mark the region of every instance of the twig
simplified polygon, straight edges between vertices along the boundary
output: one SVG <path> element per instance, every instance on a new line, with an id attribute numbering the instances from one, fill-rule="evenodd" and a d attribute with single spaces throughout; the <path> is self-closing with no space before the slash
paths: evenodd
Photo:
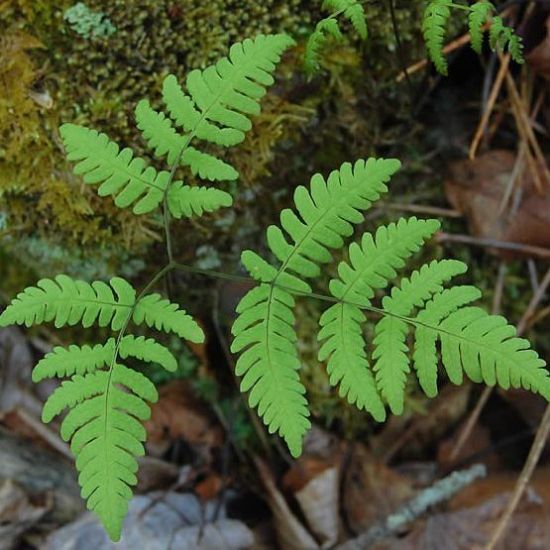
<path id="1" fill-rule="evenodd" d="M 498 96 L 507 73 L 510 62 L 510 54 L 506 54 L 501 60 L 501 64 L 489 96 L 486 107 L 480 121 L 473 139 L 470 146 L 469 153 L 469 158 L 473 160 L 474 159 L 481 140 L 485 131 Z"/>
<path id="2" fill-rule="evenodd" d="M 487 238 L 481 238 L 460 234 L 451 234 L 443 232 L 439 232 L 436 236 L 437 241 L 441 243 L 450 242 L 460 243 L 483 247 L 515 251 L 531 256 L 537 257 L 541 259 L 550 259 L 550 248 L 547 248 L 513 242 L 503 241 Z"/>
<path id="3" fill-rule="evenodd" d="M 419 71 L 429 64 L 429 59 L 425 58 L 409 66 L 401 72 L 400 72 L 396 78 L 396 81 L 399 82 L 403 81 L 407 76 L 405 75 L 411 75 Z M 470 34 L 466 33 L 452 41 L 443 48 L 443 53 L 446 55 L 463 46 L 469 43 L 471 39 Z"/>
<path id="4" fill-rule="evenodd" d="M 493 533 L 489 542 L 486 546 L 484 550 L 493 550 L 507 529 L 509 522 L 515 511 L 520 501 L 539 460 L 546 443 L 550 430 L 550 405 L 548 405 L 545 412 L 537 432 L 527 460 L 515 486 L 513 495 L 512 495 L 505 511 Z"/>
<path id="5" fill-rule="evenodd" d="M 466 470 L 457 471 L 440 480 L 421 492 L 381 523 L 372 527 L 365 533 L 339 546 L 337 550 L 350 550 L 370 548 L 374 542 L 397 533 L 410 523 L 425 513 L 429 508 L 446 501 L 475 481 L 486 476 L 486 469 L 484 465 L 478 464 Z"/>
<path id="6" fill-rule="evenodd" d="M 424 214 L 438 216 L 442 217 L 459 218 L 463 216 L 459 211 L 452 209 L 436 207 L 428 205 L 421 205 L 389 202 L 387 203 L 380 203 L 377 208 L 390 210 L 394 210 Z"/>

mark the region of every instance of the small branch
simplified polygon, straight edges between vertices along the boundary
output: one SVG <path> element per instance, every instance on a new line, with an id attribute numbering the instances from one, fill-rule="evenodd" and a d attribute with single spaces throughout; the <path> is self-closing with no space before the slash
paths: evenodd
<path id="1" fill-rule="evenodd" d="M 484 550 L 493 550 L 507 529 L 509 522 L 517 507 L 541 456 L 550 432 L 550 405 L 548 405 L 536 434 L 535 439 L 526 462 L 517 482 L 512 496 L 505 511 Z"/>
<path id="2" fill-rule="evenodd" d="M 352 550 L 370 548 L 376 541 L 396 534 L 409 524 L 425 513 L 429 508 L 446 501 L 478 479 L 484 478 L 486 474 L 485 465 L 477 464 L 466 470 L 457 471 L 438 481 L 430 487 L 422 491 L 408 503 L 400 508 L 383 522 L 370 528 L 367 532 L 339 546 L 337 550 Z"/>
<path id="3" fill-rule="evenodd" d="M 519 243 L 498 240 L 486 238 L 480 238 L 467 235 L 457 234 L 450 234 L 441 232 L 436 235 L 437 242 L 441 243 L 452 242 L 466 244 L 483 247 L 494 248 L 519 252 L 528 255 L 537 257 L 541 259 L 550 259 L 550 248 L 546 248 Z"/>

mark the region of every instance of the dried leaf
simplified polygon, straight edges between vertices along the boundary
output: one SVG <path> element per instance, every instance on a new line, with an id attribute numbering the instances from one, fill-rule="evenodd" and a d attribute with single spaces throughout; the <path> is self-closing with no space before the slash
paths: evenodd
<path id="1" fill-rule="evenodd" d="M 159 401 L 153 406 L 151 419 L 145 424 L 148 434 L 147 446 L 150 454 L 157 457 L 162 456 L 175 440 L 182 439 L 193 447 L 207 449 L 220 446 L 223 441 L 223 431 L 206 404 L 195 397 L 191 388 L 185 381 L 177 380 L 167 384 L 160 389 Z"/>
<path id="2" fill-rule="evenodd" d="M 412 497 L 413 491 L 411 481 L 379 462 L 361 445 L 356 445 L 350 458 L 349 462 L 343 470 L 344 479 L 343 484 L 343 507 L 349 525 L 354 532 L 358 533 L 368 530 L 368 528 L 384 519 Z"/>
<path id="3" fill-rule="evenodd" d="M 281 547 L 296 550 L 313 550 L 319 548 L 319 544 L 315 540 L 310 534 L 306 528 L 291 510 L 284 497 L 278 489 L 268 466 L 257 457 L 255 459 L 256 466 L 266 490 L 268 503 L 274 517 L 274 524 L 278 539 Z"/>
<path id="4" fill-rule="evenodd" d="M 495 150 L 487 153 L 473 160 L 463 160 L 451 164 L 448 177 L 445 183 L 445 190 L 449 201 L 455 209 L 464 214 L 468 220 L 470 231 L 474 236 L 541 247 L 550 249 L 550 192 L 540 195 L 537 191 L 528 170 L 524 169 L 520 174 L 516 187 L 521 190 L 518 206 L 511 215 L 500 213 L 503 199 L 506 195 L 516 162 L 516 157 L 511 151 Z M 503 258 L 510 259 L 519 255 L 508 251 L 499 250 L 494 252 Z M 544 172 L 540 167 L 540 177 L 544 182 Z"/>

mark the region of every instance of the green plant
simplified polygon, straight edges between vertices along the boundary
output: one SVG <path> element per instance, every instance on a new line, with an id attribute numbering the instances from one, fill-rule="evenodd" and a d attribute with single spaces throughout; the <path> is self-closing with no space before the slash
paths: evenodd
<path id="1" fill-rule="evenodd" d="M 361 3 L 355 0 L 324 0 L 322 8 L 332 12 L 328 17 L 321 20 L 317 23 L 314 30 L 307 41 L 304 59 L 304 67 L 308 75 L 312 75 L 320 69 L 320 56 L 321 50 L 329 38 L 340 42 L 343 38 L 338 21 L 338 17 L 342 16 L 349 20 L 361 39 L 365 40 L 368 36 L 368 32 L 364 9 Z"/>
<path id="2" fill-rule="evenodd" d="M 191 146 L 192 139 L 229 147 L 242 141 L 251 124 L 249 116 L 260 112 L 259 101 L 273 81 L 272 74 L 283 51 L 294 42 L 286 35 L 262 35 L 232 46 L 228 57 L 202 71 L 192 71 L 186 78 L 187 95 L 172 74 L 164 80 L 163 98 L 171 118 L 152 109 L 146 100 L 136 106 L 137 124 L 156 156 L 167 157 L 171 169 L 158 172 L 127 148 L 121 149 L 104 134 L 81 126 L 66 124 L 60 128 L 69 160 L 77 161 L 74 173 L 83 175 L 85 184 L 99 184 L 98 195 L 112 197 L 119 208 L 131 207 L 136 215 L 143 214 L 162 206 L 165 220 L 169 261 L 139 294 L 125 279 L 115 277 L 107 284 L 98 280 L 91 284 L 59 274 L 54 280 L 44 279 L 20 293 L 0 316 L 0 327 L 15 323 L 29 325 L 52 321 L 57 328 L 69 325 L 110 327 L 118 338 L 93 346 L 57 348 L 39 363 L 34 372 L 35 381 L 47 377 L 70 377 L 46 400 L 42 419 L 47 423 L 68 407 L 69 411 L 61 425 L 61 436 L 68 441 L 75 456 L 83 496 L 98 516 L 113 540 L 118 540 L 137 468 L 135 457 L 143 454 L 144 429 L 139 422 L 149 417 L 148 403 L 157 400 L 156 388 L 143 374 L 123 366 L 119 360 L 131 356 L 144 361 L 160 363 L 168 372 L 176 370 L 176 360 L 166 348 L 153 340 L 128 334 L 130 323 L 148 326 L 194 342 L 205 339 L 202 330 L 184 310 L 150 290 L 169 271 L 174 268 L 169 225 L 170 218 L 190 217 L 232 204 L 232 196 L 215 188 L 189 186 L 174 178 L 179 166 L 189 167 L 192 173 L 210 181 L 235 179 L 237 174 L 231 166 Z M 184 130 L 181 135 L 174 127 Z"/>
<path id="3" fill-rule="evenodd" d="M 331 304 L 321 319 L 319 359 L 327 360 L 331 384 L 340 386 L 340 394 L 381 421 L 386 417 L 385 404 L 397 415 L 403 410 L 405 377 L 410 370 L 406 341 L 409 326 L 415 329 L 414 367 L 423 390 L 430 396 L 437 394 L 437 340 L 441 342 L 442 362 L 452 383 L 461 383 L 463 372 L 474 381 L 532 389 L 550 400 L 550 379 L 541 359 L 502 317 L 488 315 L 482 309 L 466 306 L 480 295 L 474 287 L 458 286 L 445 290 L 442 285 L 467 269 L 460 261 L 444 260 L 425 265 L 406 278 L 383 299 L 381 308 L 372 304 L 376 291 L 384 289 L 411 256 L 440 226 L 436 220 L 403 219 L 377 230 L 374 236 L 366 233 L 348 248 L 349 262 L 339 264 L 338 277 L 329 284 L 330 295 L 315 294 L 307 280 L 321 275 L 321 265 L 331 262 L 331 249 L 342 249 L 366 210 L 387 190 L 387 183 L 400 166 L 399 160 L 371 159 L 344 164 L 325 179 L 319 174 L 314 175 L 309 189 L 300 185 L 293 196 L 298 214 L 287 208 L 280 214 L 281 226 L 269 226 L 266 243 L 278 262 L 269 263 L 250 250 L 242 253 L 242 262 L 258 285 L 239 302 L 232 351 L 239 354 L 236 371 L 242 378 L 241 387 L 270 430 L 283 436 L 294 456 L 300 455 L 303 437 L 310 425 L 305 389 L 298 376 L 299 366 L 293 310 L 297 296 L 321 299 Z M 138 292 L 122 278 L 86 283 L 64 275 L 42 280 L 20 293 L 0 316 L 0 326 L 53 322 L 57 328 L 75 325 L 109 327 L 116 336 L 104 343 L 55 349 L 37 364 L 33 376 L 36 381 L 49 377 L 67 378 L 44 404 L 43 421 L 48 422 L 68 408 L 60 429 L 63 439 L 71 442 L 83 494 L 113 540 L 118 540 L 136 476 L 137 456 L 143 454 L 144 429 L 140 422 L 149 417 L 149 404 L 157 399 L 156 387 L 146 376 L 123 365 L 120 360 L 130 357 L 162 365 L 168 371 L 174 371 L 178 363 L 170 351 L 153 339 L 131 334 L 130 325 L 144 325 L 198 343 L 205 338 L 200 326 L 176 304 L 150 291 L 172 269 L 193 269 L 174 262 L 170 224 L 172 218 L 190 217 L 233 204 L 231 195 L 214 187 L 192 187 L 175 178 L 182 166 L 209 181 L 233 180 L 237 174 L 230 165 L 190 145 L 193 139 L 227 147 L 240 143 L 251 126 L 249 116 L 259 113 L 259 104 L 282 53 L 294 42 L 286 35 L 262 35 L 231 46 L 229 56 L 204 70 L 192 70 L 186 78 L 186 94 L 171 74 L 164 80 L 163 97 L 169 117 L 152 109 L 146 100 L 136 106 L 137 124 L 156 156 L 167 158 L 170 169 L 158 172 L 127 148 L 121 149 L 104 134 L 73 124 L 62 125 L 61 133 L 69 159 L 77 162 L 75 172 L 122 208 L 130 207 L 137 216 L 160 207 L 163 211 L 168 263 Z M 372 369 L 367 358 L 361 328 L 365 311 L 382 316 L 376 325 Z"/>
<path id="4" fill-rule="evenodd" d="M 450 18 L 452 9 L 468 11 L 468 25 L 471 37 L 471 45 L 475 52 L 481 53 L 485 24 L 489 25 L 490 47 L 494 51 L 498 48 L 503 50 L 507 47 L 513 59 L 518 63 L 523 63 L 523 46 L 520 38 L 511 27 L 506 26 L 501 17 L 497 16 L 495 6 L 487 0 L 479 0 L 470 6 L 463 5 L 446 0 L 431 0 L 425 10 L 422 23 L 422 29 L 429 57 L 433 62 L 438 72 L 445 75 L 449 72 L 443 49 L 446 33 L 446 25 Z"/>

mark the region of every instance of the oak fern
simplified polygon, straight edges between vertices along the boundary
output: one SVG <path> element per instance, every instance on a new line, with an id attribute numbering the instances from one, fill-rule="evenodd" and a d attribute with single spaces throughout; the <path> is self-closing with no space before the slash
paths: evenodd
<path id="1" fill-rule="evenodd" d="M 319 173 L 312 178 L 309 190 L 302 186 L 296 189 L 294 199 L 299 216 L 291 209 L 282 210 L 280 220 L 282 228 L 272 225 L 267 230 L 268 246 L 279 261 L 278 267 L 273 267 L 251 251 L 244 251 L 242 260 L 250 275 L 262 284 L 244 297 L 237 310 L 239 315 L 232 329 L 235 339 L 232 346 L 232 352 L 241 352 L 236 368 L 237 375 L 243 376 L 241 390 L 250 392 L 250 405 L 257 408 L 271 432 L 277 432 L 285 439 L 293 456 L 300 455 L 303 437 L 309 426 L 305 389 L 299 380 L 297 371 L 300 365 L 294 343 L 296 339 L 293 314 L 294 300 L 292 293 L 307 294 L 312 290 L 303 278 L 316 278 L 320 273 L 320 265 L 331 261 L 330 250 L 343 247 L 344 239 L 353 233 L 353 225 L 363 221 L 362 212 L 387 189 L 385 184 L 399 166 L 398 160 L 359 160 L 353 165 L 346 163 L 337 171 L 333 171 L 326 181 Z"/>
<path id="2" fill-rule="evenodd" d="M 96 512 L 113 540 L 118 540 L 123 520 L 136 478 L 137 463 L 134 457 L 143 454 L 144 429 L 139 422 L 148 418 L 150 411 L 145 401 L 154 402 L 157 397 L 156 390 L 150 381 L 140 373 L 115 362 L 117 355 L 121 358 L 132 357 L 148 362 L 155 362 L 172 371 L 176 369 L 176 360 L 167 348 L 150 338 L 125 335 L 118 343 L 112 337 L 104 345 L 57 347 L 38 363 L 33 373 L 33 381 L 56 377 L 70 377 L 46 401 L 43 412 L 43 421 L 49 422 L 66 408 L 71 409 L 61 425 L 61 436 L 70 442 L 80 474 L 79 480 L 83 497 L 88 499 L 88 507 Z M 56 327 L 80 324 L 87 329 L 94 324 L 119 332 L 129 323 L 142 324 L 176 334 L 193 342 L 204 341 L 203 331 L 187 313 L 157 294 L 149 294 L 138 298 L 133 287 L 125 279 L 113 278 L 108 285 L 100 280 L 90 284 L 61 275 L 54 280 L 44 279 L 19 294 L 0 316 L 0 327 L 14 323 L 30 325 L 53 321 Z"/>
<path id="3" fill-rule="evenodd" d="M 457 8 L 469 11 L 468 18 L 468 26 L 471 38 L 471 46 L 477 53 L 481 53 L 483 41 L 484 25 L 490 24 L 490 47 L 494 51 L 499 47 L 503 49 L 507 46 L 512 58 L 518 63 L 523 63 L 523 47 L 521 39 L 512 28 L 505 25 L 501 17 L 495 15 L 496 9 L 494 5 L 487 0 L 479 0 L 470 6 L 454 3 L 450 0 L 431 0 L 424 11 L 422 29 L 429 58 L 432 60 L 438 72 L 447 75 L 448 67 L 443 48 L 446 34 L 446 26 L 451 16 L 452 9 Z"/>
<path id="4" fill-rule="evenodd" d="M 421 388 L 431 397 L 437 393 L 438 340 L 441 344 L 443 364 L 451 382 L 460 383 L 464 372 L 472 381 L 531 389 L 550 400 L 550 378 L 543 362 L 501 317 L 489 315 L 480 309 L 465 306 L 479 297 L 479 290 L 469 286 L 444 287 L 453 277 L 464 274 L 468 266 L 454 260 L 433 261 L 414 271 L 376 305 L 376 295 L 395 279 L 408 260 L 439 227 L 437 220 L 419 220 L 413 217 L 378 228 L 374 235 L 366 233 L 348 248 L 349 261 L 339 263 L 338 277 L 330 281 L 329 290 L 335 302 L 321 316 L 319 361 L 326 361 L 330 381 L 350 403 L 368 411 L 378 421 L 385 420 L 387 407 L 397 415 L 404 410 L 406 380 L 412 368 L 407 337 L 412 332 L 415 339 L 413 363 Z M 240 354 L 235 373 L 243 377 L 241 389 L 250 392 L 249 401 L 258 411 L 271 432 L 278 432 L 285 440 L 294 456 L 300 453 L 302 439 L 309 425 L 305 388 L 299 378 L 300 360 L 297 351 L 293 309 L 296 297 L 310 295 L 312 291 L 306 280 L 320 276 L 320 265 L 331 261 L 330 249 L 340 249 L 353 231 L 353 225 L 361 223 L 364 211 L 386 190 L 386 183 L 400 165 L 396 160 L 370 159 L 353 165 L 346 163 L 326 180 L 318 174 L 313 177 L 309 189 L 298 187 L 293 198 L 299 215 L 289 209 L 283 210 L 280 219 L 282 228 L 271 225 L 267 231 L 267 245 L 278 261 L 272 265 L 250 251 L 243 252 L 242 263 L 259 284 L 242 299 L 237 309 L 238 315 L 232 330 L 235 337 L 231 350 Z M 381 316 L 374 328 L 374 340 L 369 343 L 364 340 L 363 327 L 369 310 Z"/>
<path id="5" fill-rule="evenodd" d="M 332 38 L 337 41 L 341 41 L 343 38 L 338 21 L 338 17 L 342 16 L 349 20 L 351 24 L 361 39 L 365 40 L 368 35 L 368 31 L 364 9 L 361 3 L 354 0 L 324 0 L 322 8 L 333 12 L 330 16 L 319 21 L 307 41 L 304 58 L 304 68 L 307 74 L 311 75 L 320 70 L 320 62 L 321 50 L 325 45 L 328 39 Z"/>
<path id="6" fill-rule="evenodd" d="M 157 399 L 156 387 L 145 376 L 121 364 L 123 359 L 132 358 L 148 363 L 157 363 L 169 371 L 177 369 L 176 359 L 167 348 L 152 338 L 130 334 L 132 325 L 143 325 L 197 343 L 204 341 L 203 330 L 183 309 L 156 293 L 138 293 L 127 281 L 116 276 L 108 283 L 100 281 L 89 283 L 58 274 L 55 279 L 43 279 L 17 296 L 0 316 L 0 327 L 15 323 L 28 326 L 51 321 L 58 328 L 80 324 L 86 329 L 96 324 L 117 334 L 105 342 L 91 345 L 56 347 L 39 362 L 33 372 L 33 380 L 38 382 L 46 378 L 67 378 L 44 404 L 43 421 L 48 422 L 68 408 L 61 426 L 61 437 L 71 443 L 83 496 L 88 502 L 88 508 L 96 512 L 112 539 L 118 541 L 137 472 L 136 457 L 142 455 L 145 432 L 141 422 L 149 417 L 149 404 Z M 163 205 L 166 219 L 198 216 L 232 204 L 231 194 L 213 187 L 189 185 L 174 177 L 183 165 L 193 176 L 212 182 L 235 180 L 239 176 L 234 168 L 210 153 L 190 145 L 195 139 L 229 147 L 242 141 L 251 126 L 250 117 L 260 112 L 260 100 L 273 82 L 273 73 L 283 51 L 294 43 L 287 35 L 262 35 L 232 46 L 228 57 L 205 69 L 192 71 L 186 79 L 187 92 L 178 84 L 175 76 L 169 75 L 164 79 L 163 96 L 169 116 L 153 109 L 147 100 L 139 101 L 135 111 L 137 124 L 147 144 L 158 158 L 166 158 L 170 169 L 158 171 L 128 148 L 122 149 L 105 134 L 74 124 L 64 124 L 60 130 L 69 160 L 77 162 L 74 171 L 88 184 L 98 184 L 99 196 L 112 196 L 116 205 L 122 208 L 132 206 L 134 214 L 145 214 Z"/>

